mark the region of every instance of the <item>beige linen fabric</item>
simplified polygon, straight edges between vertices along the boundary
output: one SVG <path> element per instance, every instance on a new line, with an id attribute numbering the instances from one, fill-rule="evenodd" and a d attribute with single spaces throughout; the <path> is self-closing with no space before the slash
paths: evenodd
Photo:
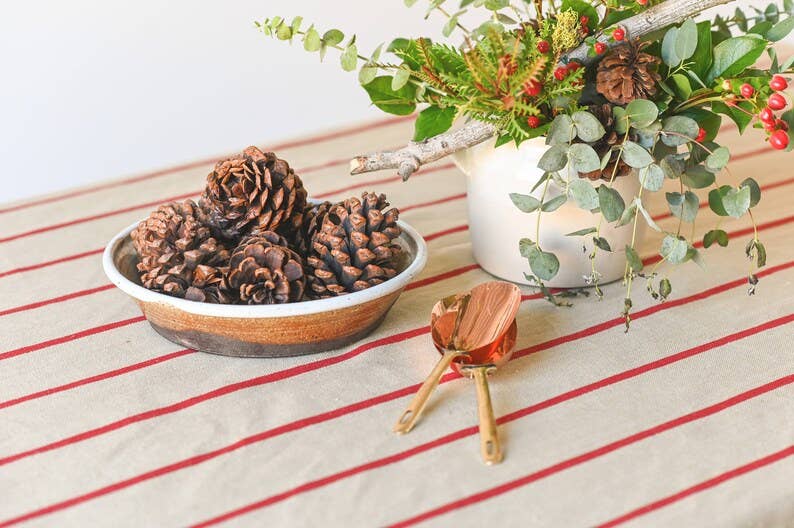
<path id="1" fill-rule="evenodd" d="M 215 519 L 230 526 L 382 526 L 421 516 L 426 524 L 442 526 L 594 526 L 652 504 L 626 523 L 638 526 L 794 526 L 794 331 L 793 159 L 764 145 L 760 133 L 726 136 L 735 160 L 724 183 L 736 183 L 751 175 L 766 189 L 754 213 L 770 258 L 755 296 L 747 296 L 745 246 L 751 235 L 748 219 L 722 221 L 724 230 L 739 233 L 728 247 L 705 251 L 706 272 L 692 264 L 658 269 L 673 281 L 673 296 L 662 305 L 647 297 L 642 279 L 635 285 L 635 322 L 627 335 L 619 318 L 623 289 L 620 284 L 605 286 L 606 299 L 578 298 L 570 309 L 555 308 L 528 289 L 518 317 L 519 335 L 516 358 L 492 377 L 492 395 L 506 452 L 504 464 L 486 468 L 479 460 L 474 389 L 468 380 L 447 376 L 415 431 L 400 438 L 390 433 L 391 425 L 437 359 L 425 327 L 434 301 L 492 278 L 473 264 L 466 224 L 465 179 L 446 159 L 402 184 L 390 172 L 349 178 L 346 163 L 353 154 L 402 144 L 412 133 L 409 119 L 391 119 L 269 147 L 291 162 L 313 195 L 337 199 L 368 190 L 381 191 L 428 240 L 430 259 L 418 282 L 402 295 L 381 327 L 358 344 L 330 353 L 275 360 L 231 359 L 186 351 L 158 336 L 142 319 L 134 303 L 110 285 L 101 270 L 99 251 L 116 232 L 142 217 L 160 201 L 198 193 L 213 162 L 209 161 L 60 195 L 0 206 L 0 526 L 185 526 Z M 640 248 L 643 258 L 654 255 L 660 235 L 650 231 Z M 714 216 L 705 210 L 695 229 L 699 237 L 714 226 Z M 652 214 L 667 212 L 663 194 L 652 201 Z M 659 225 L 674 230 L 676 218 L 662 218 Z"/>

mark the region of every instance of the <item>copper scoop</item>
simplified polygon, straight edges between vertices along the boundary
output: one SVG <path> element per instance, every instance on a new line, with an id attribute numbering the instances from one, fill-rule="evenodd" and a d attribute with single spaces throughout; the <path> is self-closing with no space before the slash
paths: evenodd
<path id="1" fill-rule="evenodd" d="M 431 313 L 431 332 L 434 344 L 443 355 L 393 428 L 396 433 L 406 433 L 412 429 L 422 412 L 432 392 L 437 386 L 442 375 L 450 365 L 461 374 L 474 378 L 477 384 L 481 436 L 483 443 L 483 455 L 487 462 L 492 463 L 502 460 L 488 391 L 486 375 L 509 359 L 516 337 L 515 317 L 522 297 L 520 291 L 514 284 L 498 281 L 481 284 L 468 292 L 447 297 L 436 303 Z"/>

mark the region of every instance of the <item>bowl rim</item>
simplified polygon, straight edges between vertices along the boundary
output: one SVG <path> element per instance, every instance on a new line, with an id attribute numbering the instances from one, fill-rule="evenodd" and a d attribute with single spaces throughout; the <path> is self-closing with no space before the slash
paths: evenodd
<path id="1" fill-rule="evenodd" d="M 104 250 L 102 260 L 104 272 L 113 284 L 130 296 L 142 302 L 166 304 L 185 312 L 197 315 L 232 318 L 272 318 L 314 314 L 333 311 L 363 304 L 402 290 L 421 272 L 427 262 L 427 246 L 423 237 L 410 225 L 400 220 L 396 221 L 404 236 L 408 236 L 416 246 L 416 254 L 408 267 L 394 277 L 378 285 L 356 292 L 324 299 L 283 304 L 263 305 L 225 305 L 186 300 L 150 290 L 129 280 L 117 269 L 113 258 L 118 246 L 140 222 L 139 220 L 122 230 L 109 241 Z"/>

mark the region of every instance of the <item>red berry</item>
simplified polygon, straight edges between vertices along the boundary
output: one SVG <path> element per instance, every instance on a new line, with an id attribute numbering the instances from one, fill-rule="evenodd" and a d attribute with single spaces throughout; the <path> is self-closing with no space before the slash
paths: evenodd
<path id="1" fill-rule="evenodd" d="M 699 128 L 698 134 L 696 138 L 696 141 L 700 143 L 704 141 L 706 137 L 707 133 L 705 129 L 701 128 Z"/>
<path id="2" fill-rule="evenodd" d="M 540 94 L 542 90 L 543 86 L 539 81 L 530 80 L 523 85 L 523 91 L 527 96 L 534 97 Z"/>
<path id="3" fill-rule="evenodd" d="M 769 140 L 771 146 L 776 149 L 783 150 L 787 148 L 789 143 L 789 137 L 787 131 L 779 130 L 772 133 Z"/>
<path id="4" fill-rule="evenodd" d="M 529 116 L 527 120 L 527 124 L 530 128 L 534 129 L 540 126 L 540 119 L 536 116 Z"/>
<path id="5" fill-rule="evenodd" d="M 573 72 L 574 72 L 581 68 L 581 64 L 580 63 L 575 61 L 571 61 L 566 66 L 568 71 Z"/>
<path id="6" fill-rule="evenodd" d="M 740 91 L 743 97 L 747 98 L 751 98 L 754 94 L 755 90 L 753 86 L 747 83 L 746 83 L 741 86 Z"/>
<path id="7" fill-rule="evenodd" d="M 786 100 L 781 94 L 775 93 L 770 96 L 767 103 L 769 107 L 773 110 L 781 110 L 786 108 L 787 104 Z"/>
<path id="8" fill-rule="evenodd" d="M 773 90 L 778 91 L 783 91 L 788 87 L 788 83 L 785 78 L 779 75 L 775 75 L 770 82 L 769 85 Z"/>
<path id="9" fill-rule="evenodd" d="M 618 28 L 613 31 L 612 36 L 614 40 L 619 41 L 623 41 L 625 38 L 625 30 L 621 28 Z"/>
<path id="10" fill-rule="evenodd" d="M 565 67 L 558 67 L 554 72 L 554 77 L 559 81 L 563 81 L 567 75 L 568 71 Z"/>
<path id="11" fill-rule="evenodd" d="M 600 55 L 606 52 L 608 48 L 606 44 L 602 42 L 596 42 L 594 46 L 595 52 Z"/>
<path id="12" fill-rule="evenodd" d="M 775 115 L 771 108 L 765 107 L 759 114 L 760 120 L 765 123 L 774 123 L 776 119 Z"/>
<path id="13" fill-rule="evenodd" d="M 583 14 L 580 18 L 580 24 L 583 26 L 588 26 L 589 22 L 589 17 L 584 15 Z"/>
<path id="14" fill-rule="evenodd" d="M 549 42 L 545 40 L 542 40 L 537 43 L 537 48 L 540 53 L 545 53 L 549 52 L 550 48 L 550 46 Z"/>
<path id="15" fill-rule="evenodd" d="M 789 128 L 788 124 L 784 121 L 780 119 L 778 119 L 775 124 L 776 128 L 782 130 L 787 131 L 790 129 Z"/>
<path id="16" fill-rule="evenodd" d="M 637 3 L 640 5 L 644 6 L 648 4 L 648 0 L 637 0 Z"/>

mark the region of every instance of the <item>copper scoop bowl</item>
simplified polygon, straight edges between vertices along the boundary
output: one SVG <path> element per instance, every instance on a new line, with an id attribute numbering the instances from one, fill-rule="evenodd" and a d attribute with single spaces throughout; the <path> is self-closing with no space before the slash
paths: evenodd
<path id="1" fill-rule="evenodd" d="M 431 313 L 431 332 L 434 346 L 443 355 L 393 428 L 396 433 L 407 433 L 414 427 L 444 372 L 450 367 L 462 375 L 474 379 L 476 385 L 480 426 L 481 450 L 484 461 L 489 464 L 498 463 L 502 458 L 487 380 L 487 376 L 508 361 L 515 345 L 517 331 L 515 319 L 521 300 L 521 291 L 514 285 L 499 280 L 482 284 L 467 292 L 447 297 L 436 303 Z"/>

